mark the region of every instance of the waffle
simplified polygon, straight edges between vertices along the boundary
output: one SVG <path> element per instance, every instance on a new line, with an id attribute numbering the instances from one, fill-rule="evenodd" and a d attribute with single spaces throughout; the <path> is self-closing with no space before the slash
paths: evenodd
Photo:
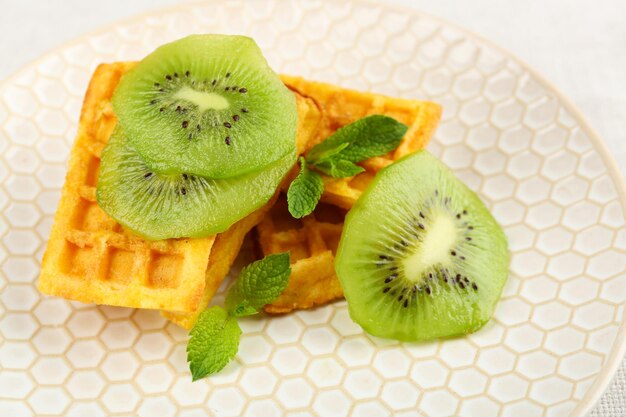
<path id="1" fill-rule="evenodd" d="M 321 113 L 321 120 L 316 136 L 307 142 L 300 140 L 302 154 L 320 142 L 324 140 L 339 128 L 369 115 L 378 114 L 383 114 L 393 118 L 409 126 L 404 142 L 387 157 L 395 160 L 400 156 L 422 148 L 426 145 L 438 124 L 441 113 L 441 107 L 437 104 L 432 102 L 389 97 L 383 95 L 347 89 L 333 85 L 315 81 L 310 81 L 300 77 L 285 75 L 281 75 L 281 79 L 286 86 L 301 96 L 311 99 L 315 102 Z M 365 167 L 370 162 L 366 160 Z M 378 159 L 373 157 L 370 161 Z"/>
<path id="2" fill-rule="evenodd" d="M 341 234 L 345 210 L 329 204 L 320 203 L 314 213 L 302 219 L 295 219 L 289 214 L 285 195 L 281 193 L 276 203 L 256 228 L 258 239 L 263 255 L 290 251 L 292 272 L 286 290 L 271 304 L 266 306 L 265 311 L 273 313 L 286 313 L 295 308 L 305 309 L 343 297 L 343 293 L 334 271 L 334 256 Z"/>
<path id="3" fill-rule="evenodd" d="M 204 309 L 227 273 L 240 248 L 243 237 L 263 217 L 263 209 L 248 216 L 220 235 L 201 239 L 175 239 L 151 241 L 140 238 L 122 227 L 99 208 L 95 198 L 95 191 L 99 170 L 100 155 L 117 121 L 111 107 L 110 100 L 121 76 L 136 63 L 101 64 L 93 75 L 84 102 L 76 141 L 72 151 L 66 180 L 42 265 L 39 286 L 41 292 L 83 302 L 139 308 L 147 308 L 167 310 L 167 315 L 185 327 L 191 327 L 198 313 Z M 297 96 L 297 106 L 301 121 L 298 132 L 299 137 L 311 136 L 317 128 L 318 118 L 317 108 L 310 100 Z"/>
<path id="4" fill-rule="evenodd" d="M 126 230 L 102 211 L 95 201 L 95 189 L 99 171 L 100 155 L 116 122 L 110 103 L 111 96 L 122 74 L 133 66 L 132 62 L 98 66 L 90 83 L 83 106 L 78 133 L 71 155 L 65 183 L 42 264 L 39 286 L 40 292 L 83 302 L 130 307 L 191 311 L 197 307 L 205 287 L 205 272 L 208 259 L 216 237 L 198 239 L 174 239 L 158 241 L 147 241 Z"/>
<path id="5" fill-rule="evenodd" d="M 344 297 L 334 270 L 334 257 L 341 234 L 345 214 L 351 207 L 379 170 L 405 155 L 426 146 L 439 121 L 442 109 L 435 103 L 399 99 L 348 90 L 326 84 L 309 81 L 295 77 L 283 76 L 283 82 L 298 93 L 315 101 L 322 115 L 316 137 L 309 143 L 300 145 L 304 152 L 326 138 L 339 128 L 370 114 L 383 114 L 393 117 L 410 126 L 400 146 L 388 155 L 369 159 L 361 164 L 366 170 L 353 178 L 332 178 L 324 176 L 324 191 L 321 203 L 311 215 L 299 220 L 289 217 L 285 195 L 281 193 L 276 203 L 256 229 L 257 241 L 263 256 L 278 252 L 291 251 L 292 271 L 287 289 L 272 304 L 265 306 L 265 311 L 272 313 L 285 313 L 295 309 L 306 309 Z"/>
<path id="6" fill-rule="evenodd" d="M 321 200 L 347 209 L 350 209 L 363 190 L 379 170 L 401 157 L 426 146 L 438 124 L 441 114 L 441 107 L 433 102 L 387 97 L 382 95 L 341 88 L 334 85 L 307 80 L 300 77 L 282 75 L 281 79 L 291 90 L 314 101 L 322 115 L 315 136 L 305 143 L 302 139 L 298 141 L 298 151 L 304 153 L 342 127 L 369 115 L 378 114 L 386 115 L 406 124 L 409 128 L 402 142 L 395 150 L 384 156 L 372 158 L 360 163 L 367 171 L 351 178 L 333 178 L 324 176 L 324 192 Z"/>

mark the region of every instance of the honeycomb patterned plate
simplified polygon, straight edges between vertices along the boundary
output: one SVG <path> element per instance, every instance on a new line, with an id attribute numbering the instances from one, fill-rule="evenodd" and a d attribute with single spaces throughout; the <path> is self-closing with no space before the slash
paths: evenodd
<path id="1" fill-rule="evenodd" d="M 416 12 L 356 1 L 213 1 L 179 7 L 126 21 L 73 42 L 30 65 L 0 86 L 0 415 L 137 416 L 405 416 L 548 417 L 583 416 L 603 391 L 625 351 L 624 308 L 626 301 L 626 231 L 624 215 L 624 185 L 607 150 L 573 106 L 532 70 L 505 52 L 463 30 Z M 410 344 L 367 337 L 349 318 L 345 302 L 275 318 L 259 317 L 242 320 L 244 334 L 237 359 L 218 375 L 192 384 L 185 359 L 186 333 L 154 312 L 80 304 L 40 295 L 34 286 L 59 195 L 85 89 L 93 69 L 100 62 L 138 59 L 162 43 L 195 32 L 245 33 L 255 38 L 278 71 L 403 97 L 429 98 L 443 104 L 446 112 L 430 148 L 478 193 L 504 227 L 512 249 L 511 275 L 492 322 L 479 332 L 465 338 L 421 344 Z"/>

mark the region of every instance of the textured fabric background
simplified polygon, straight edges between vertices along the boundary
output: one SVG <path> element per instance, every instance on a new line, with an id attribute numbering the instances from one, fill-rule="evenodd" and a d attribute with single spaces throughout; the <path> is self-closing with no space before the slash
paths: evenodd
<path id="1" fill-rule="evenodd" d="M 590 413 L 590 417 L 621 416 L 626 416 L 626 398 L 625 394 L 626 384 L 626 374 L 624 365 L 618 370 L 611 386 L 596 406 L 594 410 Z"/>
<path id="2" fill-rule="evenodd" d="M 626 76 L 626 11 L 623 0 L 605 0 L 591 4 L 583 0 L 530 0 L 523 2 L 512 0 L 473 0 L 469 2 L 454 0 L 392 0 L 398 3 L 447 19 L 478 33 L 509 50 L 536 69 L 574 101 L 607 144 L 617 160 L 622 172 L 626 173 Z M 0 80 L 47 51 L 75 37 L 121 19 L 159 7 L 177 4 L 180 0 L 110 0 L 103 2 L 77 0 L 24 0 L 5 3 L 0 18 Z M 617 373 L 613 382 L 590 416 L 597 417 L 626 417 L 626 361 Z"/>

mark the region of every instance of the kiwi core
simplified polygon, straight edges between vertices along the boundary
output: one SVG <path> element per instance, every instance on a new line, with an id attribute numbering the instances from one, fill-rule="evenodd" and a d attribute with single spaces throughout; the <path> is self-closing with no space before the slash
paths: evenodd
<path id="1" fill-rule="evenodd" d="M 450 252 L 456 245 L 458 238 L 457 224 L 447 211 L 439 210 L 432 215 L 432 220 L 421 244 L 415 245 L 411 253 L 401 261 L 404 269 L 406 278 L 412 282 L 417 283 L 423 280 L 427 272 L 437 265 L 448 265 L 450 258 Z"/>
<path id="2" fill-rule="evenodd" d="M 221 110 L 226 109 L 230 106 L 228 100 L 219 94 L 212 92 L 195 90 L 184 84 L 173 96 L 176 99 L 181 99 L 189 102 L 197 106 L 199 111 L 203 111 L 211 109 L 216 110 Z"/>

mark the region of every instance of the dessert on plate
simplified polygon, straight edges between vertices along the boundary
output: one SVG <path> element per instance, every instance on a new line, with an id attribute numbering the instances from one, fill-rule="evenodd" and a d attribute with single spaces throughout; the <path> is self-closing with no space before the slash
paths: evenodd
<path id="1" fill-rule="evenodd" d="M 160 310 L 171 321 L 193 332 L 188 350 L 194 379 L 222 368 L 197 361 L 197 349 L 230 358 L 236 353 L 236 342 L 223 344 L 219 329 L 238 328 L 232 320 L 264 309 L 267 313 L 282 313 L 319 306 L 346 296 L 353 319 L 371 334 L 405 340 L 421 340 L 473 332 L 489 320 L 507 276 L 508 258 L 505 236 L 479 199 L 425 149 L 441 117 L 441 106 L 432 102 L 389 97 L 274 73 L 253 40 L 244 36 L 194 35 L 162 46 L 141 61 L 100 64 L 88 87 L 60 201 L 42 265 L 39 287 L 43 293 L 88 303 Z M 246 266 L 228 294 L 225 310 L 218 307 L 207 308 L 238 255 L 247 234 L 263 259 Z M 214 350 L 221 345 L 235 348 L 224 354 Z"/>

